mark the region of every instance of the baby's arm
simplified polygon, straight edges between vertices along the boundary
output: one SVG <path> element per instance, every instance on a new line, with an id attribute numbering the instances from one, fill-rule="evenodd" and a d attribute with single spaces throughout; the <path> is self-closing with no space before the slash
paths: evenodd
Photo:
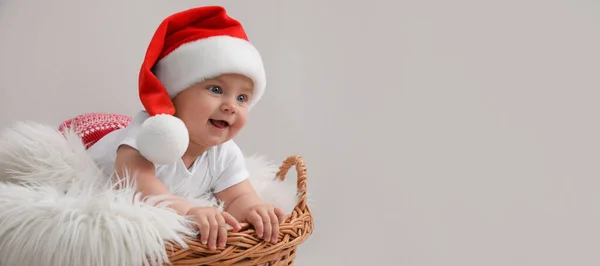
<path id="1" fill-rule="evenodd" d="M 236 219 L 226 212 L 221 212 L 213 207 L 195 207 L 185 200 L 178 197 L 173 196 L 166 186 L 156 176 L 154 165 L 146 159 L 135 149 L 126 145 L 121 145 L 117 152 L 117 157 L 115 165 L 115 169 L 118 175 L 123 177 L 126 172 L 136 176 L 137 191 L 141 193 L 143 197 L 159 195 L 169 195 L 168 200 L 172 203 L 168 206 L 175 210 L 178 214 L 193 217 L 197 223 L 197 226 L 200 232 L 200 239 L 202 243 L 207 244 L 211 250 L 216 250 L 217 246 L 224 247 L 227 237 L 227 230 L 225 226 L 227 224 L 231 225 L 235 230 L 239 230 L 240 226 Z"/>
<path id="2" fill-rule="evenodd" d="M 226 211 L 242 222 L 249 222 L 254 226 L 258 237 L 262 238 L 266 241 L 270 241 L 276 244 L 279 231 L 279 226 L 285 216 L 283 211 L 269 204 L 264 204 L 256 192 L 248 179 L 247 179 L 220 192 L 216 193 L 217 198 L 224 202 Z"/>
<path id="3" fill-rule="evenodd" d="M 144 197 L 159 195 L 171 195 L 171 193 L 165 185 L 156 177 L 155 168 L 153 164 L 142 156 L 136 149 L 126 145 L 121 145 L 118 149 L 115 164 L 115 171 L 119 177 L 125 177 L 127 172 L 130 179 L 134 175 L 136 179 L 137 190 Z M 181 215 L 186 215 L 191 207 L 191 204 L 184 200 L 176 197 L 169 197 L 169 201 L 174 202 L 169 206 Z"/>

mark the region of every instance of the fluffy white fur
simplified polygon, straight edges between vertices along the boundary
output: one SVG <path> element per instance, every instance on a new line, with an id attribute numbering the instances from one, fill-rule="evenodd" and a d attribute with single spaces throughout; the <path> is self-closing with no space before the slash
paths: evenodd
<path id="1" fill-rule="evenodd" d="M 261 198 L 265 201 L 285 210 L 287 213 L 291 213 L 298 201 L 297 189 L 296 186 L 273 180 L 279 170 L 279 166 L 269 161 L 263 156 L 254 155 L 246 157 L 246 166 L 252 177 L 250 180 L 253 186 Z"/>
<path id="2" fill-rule="evenodd" d="M 28 122 L 19 122 L 14 126 L 3 130 L 0 139 L 0 181 L 39 183 L 65 190 L 68 184 L 73 180 L 95 180 L 99 178 L 100 172 L 89 158 L 79 136 L 74 133 L 64 136 L 54 129 L 41 124 Z"/>
<path id="3" fill-rule="evenodd" d="M 250 106 L 254 105 L 261 98 L 266 86 L 266 75 L 261 56 L 258 50 L 249 42 L 245 40 L 228 36 L 216 36 L 184 44 L 179 47 L 159 61 L 156 65 L 153 71 L 157 77 L 167 90 L 170 97 L 173 97 L 182 90 L 205 79 L 214 77 L 228 73 L 236 73 L 244 75 L 252 79 L 254 83 L 254 91 Z"/>
<path id="4" fill-rule="evenodd" d="M 164 247 L 170 241 L 183 245 L 182 236 L 193 236 L 196 232 L 190 229 L 190 221 L 163 205 L 153 206 L 158 198 L 140 199 L 135 192 L 135 184 L 124 184 L 126 189 L 114 190 L 110 179 L 104 176 L 88 156 L 78 136 L 73 133 L 67 133 L 66 138 L 54 128 L 34 123 L 20 123 L 3 131 L 0 137 L 0 265 L 87 265 L 91 266 L 132 265 L 161 265 L 169 261 Z M 265 201 L 272 203 L 290 213 L 297 202 L 295 188 L 273 179 L 279 167 L 260 156 L 247 157 L 247 166 L 252 176 L 251 181 Z M 188 199 L 200 206 L 217 205 L 215 199 Z"/>
<path id="5" fill-rule="evenodd" d="M 165 114 L 160 114 L 147 118 L 142 124 L 139 132 L 136 138 L 137 146 L 141 154 L 150 161 L 156 164 L 169 164 L 174 162 L 183 156 L 189 144 L 189 133 L 183 121 L 177 117 Z"/>

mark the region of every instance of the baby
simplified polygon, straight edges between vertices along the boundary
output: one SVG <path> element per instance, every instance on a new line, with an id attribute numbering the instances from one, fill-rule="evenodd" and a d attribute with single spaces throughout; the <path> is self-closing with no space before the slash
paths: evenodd
<path id="1" fill-rule="evenodd" d="M 249 41 L 240 23 L 227 15 L 223 7 L 210 7 L 195 8 L 171 15 L 162 22 L 151 39 L 139 76 L 139 95 L 144 108 L 125 128 L 112 131 L 89 148 L 89 152 L 103 170 L 121 176 L 135 176 L 138 191 L 144 196 L 169 195 L 172 208 L 182 215 L 192 216 L 197 223 L 201 242 L 208 245 L 211 250 L 225 246 L 228 224 L 236 230 L 240 229 L 239 222 L 247 222 L 253 225 L 258 236 L 267 241 L 276 243 L 284 213 L 270 204 L 264 204 L 251 185 L 244 163 L 244 157 L 237 145 L 232 140 L 245 125 L 249 110 L 261 98 L 266 86 L 265 72 L 260 54 Z M 198 198 L 209 193 L 224 203 L 224 212 L 216 208 L 195 206 L 183 198 Z"/>

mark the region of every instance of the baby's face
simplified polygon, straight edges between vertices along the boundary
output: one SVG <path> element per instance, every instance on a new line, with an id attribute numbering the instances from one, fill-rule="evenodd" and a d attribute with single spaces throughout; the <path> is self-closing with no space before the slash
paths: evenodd
<path id="1" fill-rule="evenodd" d="M 173 100 L 176 110 L 176 116 L 180 118 L 186 125 L 188 129 L 191 143 L 207 148 L 213 146 L 220 144 L 229 140 L 236 136 L 246 123 L 249 103 L 252 99 L 253 84 L 252 80 L 244 76 L 235 74 L 226 74 L 199 83 L 179 93 Z"/>

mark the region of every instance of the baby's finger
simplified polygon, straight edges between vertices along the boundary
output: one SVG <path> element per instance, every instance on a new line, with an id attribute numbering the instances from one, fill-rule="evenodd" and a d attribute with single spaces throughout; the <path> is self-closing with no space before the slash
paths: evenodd
<path id="1" fill-rule="evenodd" d="M 217 241 L 218 247 L 224 247 L 226 243 L 227 237 L 227 229 L 225 220 L 223 216 L 219 213 L 217 213 L 216 218 L 218 222 L 218 234 Z"/>
<path id="2" fill-rule="evenodd" d="M 200 240 L 202 244 L 207 244 L 208 239 L 209 235 L 209 231 L 210 227 L 209 223 L 206 217 L 202 216 L 197 218 L 198 226 L 198 228 L 200 232 Z"/>
<path id="3" fill-rule="evenodd" d="M 254 226 L 256 233 L 259 238 L 262 238 L 263 236 L 263 224 L 261 216 L 257 213 L 258 212 L 253 211 L 248 215 L 248 221 Z"/>
<path id="4" fill-rule="evenodd" d="M 270 241 L 274 244 L 277 243 L 279 232 L 279 220 L 275 213 L 275 211 L 271 209 L 270 211 L 269 209 L 269 214 L 271 221 L 272 230 L 271 237 L 269 238 L 264 238 L 268 241 Z"/>
<path id="5" fill-rule="evenodd" d="M 216 243 L 218 235 L 219 225 L 215 217 L 216 216 L 209 216 L 208 219 L 208 221 L 210 225 L 210 233 L 208 241 L 208 245 L 210 250 L 216 250 Z"/>
<path id="6" fill-rule="evenodd" d="M 224 211 L 221 213 L 226 223 L 232 226 L 234 231 L 236 232 L 241 229 L 241 225 L 239 223 L 237 219 L 227 212 Z"/>
<path id="7" fill-rule="evenodd" d="M 263 208 L 259 208 L 257 211 L 260 215 L 262 219 L 263 229 L 263 234 L 262 238 L 267 241 L 270 241 L 272 236 L 271 237 L 272 230 L 271 219 L 269 214 L 267 210 Z"/>
<path id="8" fill-rule="evenodd" d="M 283 223 L 285 219 L 286 213 L 282 210 L 279 208 L 274 208 L 274 211 L 278 218 L 279 224 Z"/>

